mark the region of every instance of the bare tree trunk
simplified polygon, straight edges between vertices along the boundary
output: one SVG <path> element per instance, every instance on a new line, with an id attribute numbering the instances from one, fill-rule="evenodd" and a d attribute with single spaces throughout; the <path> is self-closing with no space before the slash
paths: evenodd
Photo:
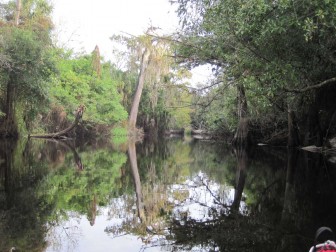
<path id="1" fill-rule="evenodd" d="M 21 0 L 16 0 L 16 10 L 14 23 L 17 27 L 19 24 L 20 17 L 21 11 Z"/>
<path id="2" fill-rule="evenodd" d="M 247 146 L 248 144 L 248 136 L 249 138 L 248 131 L 248 127 L 249 121 L 247 109 L 247 102 L 245 93 L 245 89 L 242 83 L 237 86 L 237 103 L 238 101 L 237 108 L 237 112 L 239 120 L 237 129 L 233 140 L 232 143 L 233 144 L 237 146 Z"/>
<path id="3" fill-rule="evenodd" d="M 139 105 L 140 103 L 142 93 L 144 85 L 146 68 L 149 62 L 149 59 L 150 53 L 146 48 L 142 55 L 141 63 L 140 68 L 140 72 L 138 78 L 138 82 L 137 87 L 133 101 L 129 118 L 129 125 L 131 129 L 135 129 L 136 125 L 137 118 Z"/>

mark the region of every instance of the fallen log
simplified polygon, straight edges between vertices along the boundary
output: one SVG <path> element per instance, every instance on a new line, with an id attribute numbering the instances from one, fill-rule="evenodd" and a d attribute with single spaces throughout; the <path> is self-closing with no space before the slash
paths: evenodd
<path id="1" fill-rule="evenodd" d="M 66 138 L 66 134 L 71 131 L 75 128 L 77 127 L 79 122 L 82 117 L 85 107 L 84 105 L 81 105 L 77 108 L 76 113 L 75 121 L 67 128 L 58 132 L 53 133 L 41 134 L 36 134 L 30 135 L 29 133 L 28 137 L 39 138 Z"/>

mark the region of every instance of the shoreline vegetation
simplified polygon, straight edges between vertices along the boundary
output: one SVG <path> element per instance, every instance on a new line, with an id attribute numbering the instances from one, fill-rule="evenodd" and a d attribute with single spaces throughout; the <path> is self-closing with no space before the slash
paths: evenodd
<path id="1" fill-rule="evenodd" d="M 185 25 L 173 34 L 161 34 L 158 29 L 151 27 L 139 37 L 128 34 L 111 34 L 111 43 L 115 48 L 111 52 L 118 61 L 123 63 L 123 68 L 102 58 L 98 44 L 90 54 L 79 54 L 69 49 L 57 47 L 52 35 L 53 25 L 51 21 L 52 7 L 47 1 L 32 1 L 16 0 L 0 5 L 0 138 L 17 138 L 21 136 L 60 138 L 109 138 L 118 137 L 138 139 L 145 137 L 177 137 L 188 133 L 199 140 L 218 140 L 242 147 L 259 144 L 322 151 L 335 149 L 336 125 L 336 104 L 334 98 L 336 94 L 335 26 L 336 14 L 329 10 L 336 9 L 336 3 L 330 2 L 324 4 L 303 0 L 293 4 L 282 2 L 275 3 L 248 1 L 242 4 L 232 0 L 215 3 L 207 1 L 184 0 L 176 3 L 179 19 Z M 209 80 L 196 86 L 190 84 L 191 68 L 204 65 L 211 66 L 213 76 Z M 78 104 L 85 104 L 85 113 L 78 114 Z M 190 12 L 192 8 L 198 13 L 197 18 Z"/>

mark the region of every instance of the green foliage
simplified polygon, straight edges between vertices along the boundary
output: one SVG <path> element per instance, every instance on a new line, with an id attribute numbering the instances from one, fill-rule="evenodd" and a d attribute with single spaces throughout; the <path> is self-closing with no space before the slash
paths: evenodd
<path id="1" fill-rule="evenodd" d="M 125 163 L 127 158 L 124 153 L 112 152 L 104 149 L 93 152 L 89 151 L 80 153 L 82 162 L 84 165 L 84 170 L 80 171 L 73 168 L 72 161 L 73 156 L 69 153 L 66 157 L 65 163 L 57 170 L 53 173 L 51 173 L 45 178 L 43 183 L 40 188 L 40 193 L 47 196 L 47 201 L 55 203 L 56 213 L 60 214 L 64 213 L 64 210 L 75 211 L 82 214 L 89 214 L 90 208 L 94 201 L 98 206 L 105 206 L 112 197 L 118 196 L 121 189 L 120 175 L 120 169 Z"/>
<path id="2" fill-rule="evenodd" d="M 192 108 L 191 106 L 192 96 L 191 92 L 187 89 L 185 82 L 181 85 L 177 84 L 173 85 L 168 85 L 162 92 L 162 104 L 161 106 L 167 110 L 168 118 L 169 118 L 168 123 L 168 127 L 174 129 L 185 128 L 189 128 L 191 123 L 191 118 Z"/>
<path id="3" fill-rule="evenodd" d="M 33 0 L 29 1 L 24 1 L 20 15 L 18 25 L 13 25 L 15 13 L 15 2 L 11 1 L 6 4 L 1 5 L 0 16 L 0 98 L 0 109 L 6 113 L 6 120 L 1 123 L 1 131 L 10 131 L 10 134 L 16 135 L 17 127 L 13 109 L 18 105 L 23 109 L 16 115 L 24 117 L 24 122 L 27 124 L 33 120 L 37 113 L 48 101 L 48 94 L 47 92 L 51 74 L 55 71 L 55 66 L 52 54 L 50 33 L 52 26 L 49 16 L 51 8 L 46 1 L 42 0 L 36 1 Z"/>
<path id="4" fill-rule="evenodd" d="M 114 35 L 111 39 L 118 44 L 126 47 L 126 53 L 122 54 L 120 51 L 115 51 L 115 58 L 119 55 L 125 55 L 120 61 L 125 62 L 126 68 L 123 77 L 123 86 L 122 88 L 124 96 L 124 106 L 130 110 L 136 87 L 140 58 L 145 47 L 150 51 L 150 60 L 146 70 L 145 79 L 145 86 L 143 89 L 138 115 L 138 125 L 146 129 L 149 125 L 151 119 L 154 119 L 158 128 L 162 130 L 169 127 L 176 127 L 181 128 L 189 126 L 190 120 L 190 110 L 189 106 L 191 97 L 184 81 L 185 77 L 190 77 L 190 73 L 184 68 L 177 66 L 170 55 L 173 55 L 173 47 L 167 38 L 158 36 L 154 31 L 153 35 L 148 33 L 138 37 L 131 37 Z"/>
<path id="5" fill-rule="evenodd" d="M 67 112 L 70 114 L 77 108 L 79 104 L 83 104 L 86 106 L 86 110 L 84 114 L 84 119 L 96 123 L 110 125 L 127 119 L 127 113 L 121 104 L 121 96 L 117 90 L 120 80 L 112 78 L 110 71 L 112 67 L 109 63 L 103 63 L 101 77 L 98 77 L 92 66 L 92 57 L 88 55 L 80 56 L 76 58 L 72 58 L 68 55 L 64 54 L 58 61 L 59 74 L 54 76 L 53 80 L 53 84 L 50 90 L 51 95 L 54 99 L 53 102 L 66 108 Z"/>
<path id="6" fill-rule="evenodd" d="M 31 146 L 27 139 L 21 139 L 17 142 L 4 140 L 0 142 L 0 162 L 1 168 L 6 169 L 7 175 L 0 174 L 0 186 L 1 190 L 0 205 L 0 214 L 2 217 L 0 223 L 0 234 L 1 238 L 0 247 L 0 251 L 7 251 L 14 246 L 18 249 L 25 251 L 42 251 L 45 247 L 45 236 L 46 228 L 45 224 L 51 212 L 52 206 L 44 204 L 44 197 L 37 196 L 36 192 L 37 186 L 42 179 L 49 171 L 44 167 L 45 163 L 35 159 L 28 150 Z"/>
<path id="7" fill-rule="evenodd" d="M 195 94 L 193 99 L 194 109 L 192 116 L 192 124 L 193 128 L 198 129 L 206 129 L 216 133 L 225 132 L 233 132 L 237 124 L 237 119 L 235 107 L 235 96 L 236 90 L 232 87 L 226 87 L 222 86 L 209 91 L 206 95 Z"/>
<path id="8" fill-rule="evenodd" d="M 126 128 L 120 127 L 115 127 L 111 130 L 112 142 L 113 144 L 119 146 L 117 145 L 125 144 L 128 140 L 128 132 Z"/>
<path id="9" fill-rule="evenodd" d="M 249 113 L 255 121 L 263 121 L 269 124 L 273 119 L 286 120 L 287 107 L 294 107 L 301 112 L 314 97 L 314 93 L 295 94 L 296 99 L 289 99 L 293 94 L 289 90 L 300 89 L 318 84 L 335 76 L 336 64 L 334 53 L 336 48 L 335 37 L 336 28 L 335 24 L 336 16 L 335 11 L 336 5 L 334 1 L 310 1 L 306 0 L 292 1 L 227 0 L 212 1 L 202 0 L 178 0 L 178 13 L 183 25 L 183 31 L 176 35 L 179 42 L 176 51 L 181 63 L 190 67 L 206 64 L 212 64 L 216 70 L 219 82 L 218 87 L 244 85 L 248 102 Z M 229 107 L 222 106 L 222 110 L 232 110 L 236 105 L 233 98 Z M 224 97 L 226 93 L 220 94 L 222 87 L 217 90 L 218 97 Z M 219 108 L 215 104 L 208 110 L 212 111 Z M 213 93 L 207 93 L 208 98 L 213 97 Z M 223 116 L 233 117 L 229 113 Z M 271 115 L 268 121 L 266 115 Z"/>
<path id="10" fill-rule="evenodd" d="M 114 127 L 116 128 L 113 128 L 111 132 L 112 132 L 112 136 L 119 136 L 117 137 L 127 136 L 128 133 L 126 128 L 118 127 Z"/>
<path id="11" fill-rule="evenodd" d="M 8 60 L 0 70 L 1 79 L 6 81 L 1 82 L 1 88 L 4 89 L 8 81 L 15 85 L 16 93 L 16 101 L 25 101 L 35 106 L 47 98 L 46 89 L 49 77 L 54 69 L 52 58 L 44 41 L 39 38 L 33 31 L 14 27 L 1 27 L 1 37 L 0 52 Z"/>

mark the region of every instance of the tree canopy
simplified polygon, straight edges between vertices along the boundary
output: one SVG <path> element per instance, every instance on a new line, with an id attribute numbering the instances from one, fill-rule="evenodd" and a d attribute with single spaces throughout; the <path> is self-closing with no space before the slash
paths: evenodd
<path id="1" fill-rule="evenodd" d="M 328 114 L 331 119 L 336 107 L 322 107 L 319 94 L 326 92 L 335 91 L 334 85 L 335 62 L 334 58 L 335 44 L 334 40 L 335 28 L 335 3 L 331 1 L 258 1 L 254 0 L 246 1 L 236 1 L 178 0 L 178 13 L 184 30 L 175 36 L 178 43 L 177 59 L 182 63 L 191 67 L 203 64 L 212 64 L 218 77 L 217 93 L 232 86 L 244 85 L 248 103 L 254 106 L 249 106 L 249 114 L 255 121 L 267 119 L 262 117 L 266 113 L 272 121 L 287 121 L 287 109 L 293 109 L 299 114 L 306 114 L 312 123 L 304 122 L 304 118 L 299 118 L 300 122 L 307 127 L 306 131 L 316 138 L 319 133 L 326 134 L 326 127 L 318 133 L 309 129 L 318 123 L 315 119 L 318 115 L 309 113 L 311 106 L 319 107 Z M 322 123 L 328 125 L 330 120 Z"/>
<path id="2" fill-rule="evenodd" d="M 47 100 L 47 94 L 46 92 L 50 75 L 55 70 L 51 54 L 51 47 L 52 43 L 50 33 L 52 26 L 50 19 L 50 15 L 51 7 L 44 1 L 24 1 L 22 6 L 16 8 L 15 2 L 12 1 L 3 7 L 0 18 L 0 27 L 1 33 L 0 38 L 0 58 L 1 65 L 0 74 L 1 102 L 1 110 L 4 115 L 1 119 L 0 135 L 9 136 L 14 136 L 18 135 L 16 123 L 14 107 L 21 103 L 27 105 L 26 110 L 36 107 L 40 103 Z M 23 111 L 21 115 L 27 113 L 27 111 Z"/>

